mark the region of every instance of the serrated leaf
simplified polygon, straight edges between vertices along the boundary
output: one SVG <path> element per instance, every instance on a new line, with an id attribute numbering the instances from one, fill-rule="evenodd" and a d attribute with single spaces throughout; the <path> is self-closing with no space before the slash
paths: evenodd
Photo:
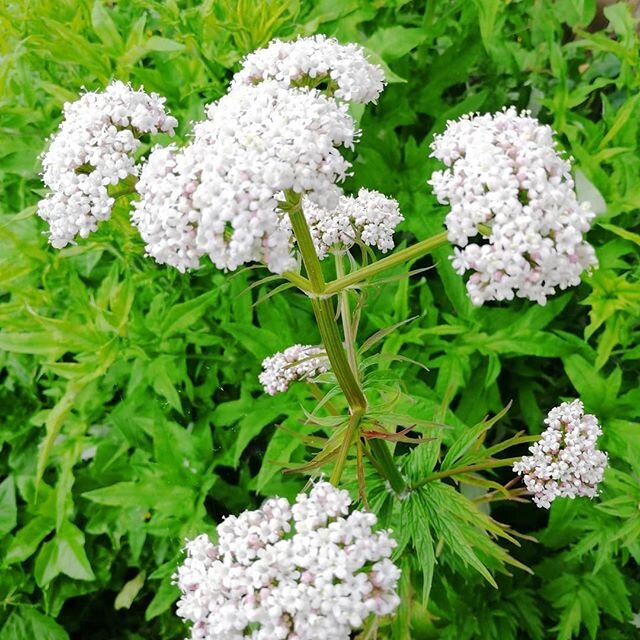
<path id="1" fill-rule="evenodd" d="M 435 547 L 429 524 L 429 512 L 422 503 L 423 497 L 420 492 L 412 492 L 402 506 L 402 510 L 406 512 L 406 518 L 402 518 L 403 528 L 406 527 L 417 555 L 418 564 L 423 576 L 422 603 L 426 606 L 430 594 L 436 562 Z"/>

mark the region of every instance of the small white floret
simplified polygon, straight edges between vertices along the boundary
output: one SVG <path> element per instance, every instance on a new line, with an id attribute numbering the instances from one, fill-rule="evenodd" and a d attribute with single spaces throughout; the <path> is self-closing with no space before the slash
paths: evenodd
<path id="1" fill-rule="evenodd" d="M 297 380 L 311 380 L 329 370 L 329 362 L 327 356 L 322 348 L 309 345 L 302 345 L 296 344 L 265 359 L 262 363 L 263 372 L 259 375 L 259 379 L 265 390 L 270 396 L 287 391 L 290 384 Z"/>

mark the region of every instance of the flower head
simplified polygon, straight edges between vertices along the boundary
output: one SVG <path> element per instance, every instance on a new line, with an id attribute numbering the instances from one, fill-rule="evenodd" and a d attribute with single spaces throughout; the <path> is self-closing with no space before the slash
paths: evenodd
<path id="1" fill-rule="evenodd" d="M 339 99 L 359 103 L 368 103 L 376 100 L 384 88 L 384 73 L 381 67 L 368 61 L 361 46 L 351 43 L 343 46 L 334 38 L 329 38 L 323 35 L 316 35 L 312 37 L 299 37 L 296 41 L 284 42 L 275 38 L 266 48 L 250 53 L 243 61 L 241 70 L 234 76 L 232 89 L 240 85 L 254 85 L 268 79 L 274 80 L 286 87 L 314 87 L 326 83 L 330 95 Z"/>
<path id="2" fill-rule="evenodd" d="M 352 147 L 357 134 L 355 125 L 345 106 L 314 91 L 286 89 L 271 80 L 255 86 L 239 86 L 207 109 L 208 120 L 195 125 L 193 142 L 180 151 L 155 150 L 143 168 L 137 188 L 141 196 L 132 217 L 146 243 L 146 251 L 159 262 L 171 264 L 182 270 L 195 266 L 200 255 L 208 255 L 218 268 L 232 270 L 247 262 L 263 260 L 273 272 L 280 273 L 295 266 L 289 232 L 282 226 L 279 204 L 286 189 L 304 195 L 323 206 L 333 206 L 341 193 L 335 182 L 344 179 L 350 166 L 337 149 L 342 146 Z"/>
<path id="3" fill-rule="evenodd" d="M 259 377 L 260 382 L 264 387 L 267 394 L 272 395 L 286 391 L 291 383 L 297 380 L 303 380 L 312 379 L 329 370 L 329 361 L 322 348 L 313 346 L 296 344 L 265 359 L 262 363 L 263 371 Z"/>
<path id="4" fill-rule="evenodd" d="M 548 426 L 539 439 L 529 450 L 532 455 L 524 457 L 513 465 L 514 471 L 523 476 L 526 487 L 533 495 L 533 500 L 539 507 L 548 508 L 556 497 L 568 497 L 572 499 L 579 496 L 596 497 L 598 493 L 597 486 L 602 480 L 608 461 L 608 455 L 596 448 L 597 437 L 602 433 L 596 417 L 588 414 L 584 416 L 584 408 L 580 399 L 569 403 L 563 403 L 549 412 L 545 422 Z"/>
<path id="5" fill-rule="evenodd" d="M 306 197 L 303 201 L 303 210 L 318 254 L 321 260 L 332 251 L 341 252 L 350 249 L 357 240 L 368 246 L 376 247 L 384 253 L 394 248 L 393 234 L 396 227 L 404 218 L 400 212 L 397 201 L 378 192 L 361 188 L 357 197 L 341 196 L 336 207 L 329 209 L 323 208 Z"/>
<path id="6" fill-rule="evenodd" d="M 373 532 L 377 516 L 360 510 L 349 511 L 351 501 L 348 493 L 325 482 L 318 482 L 308 495 L 299 494 L 294 505 L 281 498 L 268 499 L 257 511 L 247 511 L 237 517 L 231 516 L 218 526 L 219 544 L 213 545 L 205 534 L 186 544 L 187 557 L 174 577 L 182 593 L 178 606 L 178 615 L 192 623 L 191 640 L 348 640 L 352 630 L 359 628 L 370 614 L 385 615 L 393 612 L 400 601 L 395 589 L 401 571 L 389 559 L 395 544 L 388 531 Z"/>
<path id="7" fill-rule="evenodd" d="M 433 155 L 449 167 L 433 173 L 430 183 L 439 201 L 452 207 L 445 220 L 450 241 L 456 244 L 453 266 L 458 273 L 473 272 L 466 285 L 473 304 L 480 305 L 489 300 L 510 300 L 517 296 L 545 304 L 547 296 L 580 282 L 581 273 L 596 265 L 595 251 L 582 237 L 589 229 L 595 215 L 588 206 L 577 201 L 569 162 L 561 157 L 556 149 L 552 128 L 541 124 L 527 112 L 518 113 L 513 106 L 496 114 L 468 115 L 448 123 L 446 131 L 433 140 Z"/>
<path id="8" fill-rule="evenodd" d="M 85 93 L 78 101 L 64 105 L 64 118 L 47 151 L 42 155 L 43 181 L 53 192 L 39 202 L 37 214 L 49 223 L 49 240 L 54 247 L 61 248 L 72 242 L 76 234 L 84 238 L 97 229 L 97 223 L 110 217 L 114 201 L 108 190 L 109 185 L 116 185 L 129 176 L 138 175 L 133 155 L 140 145 L 139 136 L 145 133 L 156 133 L 160 131 L 172 134 L 177 121 L 166 113 L 163 99 L 154 93 L 148 94 L 141 90 L 135 90 L 121 82 L 112 82 L 103 93 Z"/>

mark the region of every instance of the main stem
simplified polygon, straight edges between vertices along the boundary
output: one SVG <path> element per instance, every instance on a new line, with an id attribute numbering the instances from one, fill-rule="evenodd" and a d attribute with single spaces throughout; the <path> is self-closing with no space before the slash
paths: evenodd
<path id="1" fill-rule="evenodd" d="M 407 485 L 406 481 L 401 474 L 395 462 L 387 444 L 383 439 L 374 438 L 369 441 L 370 450 L 383 475 L 388 481 L 394 492 L 400 497 L 404 497 L 407 492 Z"/>
<path id="2" fill-rule="evenodd" d="M 350 365 L 345 352 L 335 319 L 335 310 L 331 301 L 323 296 L 326 285 L 322 270 L 308 226 L 301 207 L 300 196 L 296 194 L 287 193 L 288 212 L 294 233 L 305 267 L 312 291 L 317 297 L 312 298 L 312 306 L 324 347 L 330 362 L 332 370 L 347 400 L 352 415 L 363 414 L 367 405 L 366 399 Z"/>

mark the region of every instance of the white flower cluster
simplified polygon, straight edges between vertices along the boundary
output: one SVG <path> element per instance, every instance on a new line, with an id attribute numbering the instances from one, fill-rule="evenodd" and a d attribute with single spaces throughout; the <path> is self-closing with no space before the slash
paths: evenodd
<path id="1" fill-rule="evenodd" d="M 195 125 L 193 142 L 179 151 L 162 148 L 155 150 L 142 170 L 137 188 L 140 195 L 132 217 L 146 243 L 146 251 L 159 262 L 173 265 L 182 271 L 197 266 L 199 256 L 208 255 L 218 268 L 232 270 L 247 262 L 263 260 L 271 271 L 281 273 L 295 266 L 289 231 L 281 224 L 282 213 L 277 206 L 285 190 L 303 193 L 323 206 L 333 206 L 340 193 L 334 182 L 344 179 L 350 165 L 339 153 L 338 146 L 352 147 L 357 133 L 346 106 L 315 91 L 286 89 L 274 81 L 267 81 L 255 86 L 239 86 L 208 108 L 208 120 Z"/>
<path id="2" fill-rule="evenodd" d="M 262 363 L 263 372 L 259 375 L 259 379 L 267 394 L 272 395 L 286 391 L 291 383 L 297 380 L 303 380 L 312 379 L 329 370 L 329 361 L 323 349 L 313 346 L 296 344 L 265 359 Z"/>
<path id="3" fill-rule="evenodd" d="M 597 485 L 601 482 L 608 462 L 608 455 L 596 448 L 597 437 L 602 433 L 596 417 L 588 414 L 584 416 L 584 408 L 580 399 L 569 403 L 563 403 L 549 412 L 545 422 L 548 426 L 539 439 L 529 450 L 532 455 L 524 457 L 513 465 L 514 471 L 523 476 L 527 488 L 533 495 L 533 500 L 537 506 L 548 509 L 555 498 L 584 496 L 592 498 L 598 495 Z"/>
<path id="4" fill-rule="evenodd" d="M 273 79 L 288 87 L 303 86 L 316 86 L 322 82 L 327 82 L 329 93 L 336 98 L 358 103 L 374 102 L 383 90 L 385 83 L 383 70 L 377 65 L 368 62 L 363 49 L 359 45 L 353 44 L 342 45 L 334 38 L 328 38 L 322 34 L 311 37 L 302 38 L 289 42 L 285 42 L 275 39 L 265 48 L 249 54 L 243 61 L 242 68 L 234 78 L 232 87 L 239 85 L 253 85 L 268 79 Z"/>
<path id="5" fill-rule="evenodd" d="M 261 509 L 228 518 L 218 526 L 219 544 L 213 545 L 205 534 L 186 544 L 187 558 L 174 577 L 182 593 L 177 609 L 178 615 L 192 623 L 190 640 L 348 640 L 352 630 L 359 628 L 370 614 L 385 615 L 394 612 L 400 601 L 395 589 L 401 572 L 389 558 L 396 544 L 387 531 L 372 532 L 377 516 L 357 509 L 349 514 L 350 500 L 348 492 L 336 488 L 325 481 L 314 486 L 309 495 L 300 494 L 292 507 L 286 499 L 274 498 L 267 500 Z"/>
<path id="6" fill-rule="evenodd" d="M 124 83 L 117 81 L 110 84 L 103 93 L 85 93 L 78 101 L 64 104 L 64 121 L 42 157 L 44 183 L 53 192 L 39 202 L 37 214 L 49 223 L 49 240 L 54 247 L 61 248 L 72 242 L 76 234 L 84 238 L 96 229 L 99 221 L 107 220 L 110 216 L 114 200 L 108 193 L 108 185 L 116 185 L 125 178 L 137 175 L 137 169 L 132 154 L 140 147 L 139 135 L 161 131 L 172 134 L 177 121 L 166 113 L 163 99 L 154 93 L 148 94 L 141 90 L 134 90 Z"/>
<path id="7" fill-rule="evenodd" d="M 303 201 L 303 210 L 318 254 L 321 260 L 331 252 L 342 252 L 349 249 L 356 241 L 360 241 L 366 245 L 376 247 L 384 253 L 394 248 L 393 235 L 396 227 L 404 218 L 400 212 L 398 202 L 375 191 L 361 188 L 357 197 L 341 196 L 335 208 L 329 209 L 323 208 L 306 197 Z"/>
<path id="8" fill-rule="evenodd" d="M 436 137 L 432 145 L 433 155 L 447 165 L 447 170 L 434 172 L 430 182 L 439 201 L 452 207 L 445 221 L 450 241 L 463 248 L 456 248 L 453 265 L 459 274 L 472 270 L 467 286 L 472 302 L 478 306 L 489 300 L 511 300 L 516 296 L 531 299 L 543 305 L 557 287 L 562 289 L 579 284 L 582 272 L 596 265 L 595 251 L 583 238 L 595 215 L 587 204 L 580 205 L 576 198 L 569 162 L 558 154 L 550 126 L 542 125 L 525 111 L 520 114 L 512 107 L 495 114 L 469 115 L 448 123 L 444 133 Z M 488 237 L 469 242 L 480 235 L 479 225 L 484 225 Z"/>

